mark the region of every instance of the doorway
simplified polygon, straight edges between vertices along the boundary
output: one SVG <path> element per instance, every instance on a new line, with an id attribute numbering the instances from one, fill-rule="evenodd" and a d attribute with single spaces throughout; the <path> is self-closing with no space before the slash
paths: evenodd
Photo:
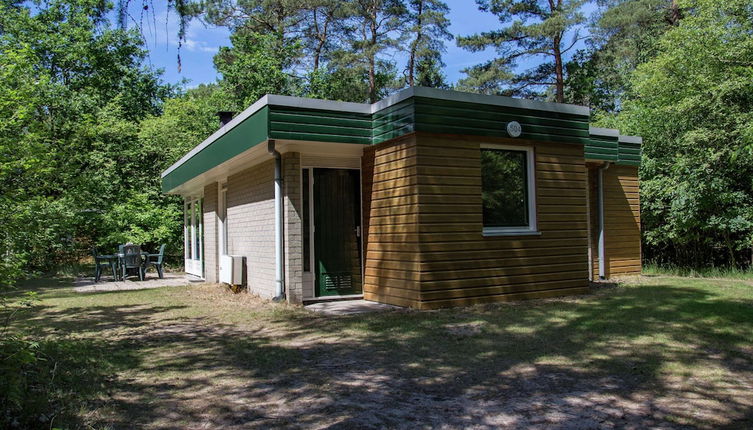
<path id="1" fill-rule="evenodd" d="M 203 225 L 202 221 L 203 217 L 202 203 L 202 199 L 187 199 L 184 206 L 184 245 L 185 257 L 184 262 L 186 273 L 203 278 Z"/>
<path id="2" fill-rule="evenodd" d="M 360 170 L 351 169 L 314 168 L 312 174 L 311 199 L 313 214 L 311 222 L 313 232 L 313 258 L 314 292 L 316 297 L 336 296 L 361 294 L 363 280 L 362 271 L 360 178 Z"/>

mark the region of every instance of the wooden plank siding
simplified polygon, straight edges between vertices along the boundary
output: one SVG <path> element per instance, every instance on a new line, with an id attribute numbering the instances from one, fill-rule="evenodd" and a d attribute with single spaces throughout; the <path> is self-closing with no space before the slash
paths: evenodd
<path id="1" fill-rule="evenodd" d="M 365 245 L 366 253 L 364 298 L 371 300 L 425 309 L 581 293 L 586 292 L 588 285 L 588 235 L 586 173 L 582 146 L 501 138 L 486 138 L 417 133 L 407 137 L 375 146 L 365 152 L 363 166 L 364 210 L 369 216 Z M 483 237 L 480 156 L 480 143 L 497 143 L 534 146 L 536 157 L 536 194 L 539 235 Z"/>
<path id="2" fill-rule="evenodd" d="M 599 166 L 590 164 L 587 165 L 588 183 L 589 213 L 590 233 L 589 243 L 590 251 L 590 260 L 592 280 L 598 279 L 599 275 L 599 257 L 598 240 L 600 231 L 599 220 L 598 178 L 599 172 Z"/>
<path id="3" fill-rule="evenodd" d="M 640 220 L 640 207 L 638 173 L 638 166 L 612 165 L 604 173 L 604 198 L 607 277 L 626 275 L 635 275 L 641 273 L 641 243 Z"/>
<path id="4" fill-rule="evenodd" d="M 418 250 L 418 203 L 416 151 L 415 136 L 411 134 L 403 137 L 366 148 L 362 159 L 363 225 L 363 242 L 365 259 L 364 270 L 364 299 L 401 306 L 420 308 L 419 287 L 420 273 L 419 268 L 420 262 Z"/>
<path id="5" fill-rule="evenodd" d="M 431 204 L 420 200 L 419 231 L 418 235 L 421 264 L 421 308 L 425 309 L 586 292 L 588 283 L 587 245 L 586 173 L 582 145 L 578 145 L 514 139 L 419 134 L 417 139 L 418 157 L 418 191 L 420 196 L 435 196 Z M 483 237 L 480 150 L 481 143 L 499 143 L 509 145 L 533 146 L 535 151 L 536 203 L 540 235 L 502 236 Z"/>

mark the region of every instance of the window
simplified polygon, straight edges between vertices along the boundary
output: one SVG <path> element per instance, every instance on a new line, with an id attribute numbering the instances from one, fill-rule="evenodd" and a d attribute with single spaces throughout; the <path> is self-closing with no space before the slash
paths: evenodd
<path id="1" fill-rule="evenodd" d="M 495 235 L 536 233 L 534 176 L 533 171 L 533 152 L 531 148 L 511 147 L 491 145 L 482 147 L 481 152 L 483 219 L 483 234 L 488 235 Z"/>
<path id="2" fill-rule="evenodd" d="M 196 260 L 201 260 L 203 231 L 203 199 L 199 199 L 194 202 L 194 218 L 195 222 L 194 229 L 195 235 L 193 257 Z"/>

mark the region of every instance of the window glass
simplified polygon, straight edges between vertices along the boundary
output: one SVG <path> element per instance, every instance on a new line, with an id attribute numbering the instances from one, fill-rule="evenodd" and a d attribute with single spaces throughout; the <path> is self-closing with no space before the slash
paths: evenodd
<path id="1" fill-rule="evenodd" d="M 194 253 L 193 258 L 197 260 L 201 259 L 201 249 L 202 227 L 203 212 L 202 207 L 202 200 L 198 200 L 194 203 L 195 211 L 195 223 L 194 227 L 196 232 L 196 235 L 194 241 Z"/>
<path id="2" fill-rule="evenodd" d="M 185 206 L 185 237 L 186 259 L 192 259 L 192 250 L 193 248 L 191 244 L 192 243 L 193 229 L 193 206 L 192 202 L 188 202 Z"/>
<path id="3" fill-rule="evenodd" d="M 528 187 L 528 174 L 527 151 L 523 151 L 500 149 L 491 149 L 483 148 L 481 153 L 483 214 L 483 227 L 528 227 L 530 223 Z"/>

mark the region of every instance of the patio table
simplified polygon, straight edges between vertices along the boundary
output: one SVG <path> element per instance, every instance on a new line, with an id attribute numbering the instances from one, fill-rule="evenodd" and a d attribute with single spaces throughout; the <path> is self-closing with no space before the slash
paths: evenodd
<path id="1" fill-rule="evenodd" d="M 118 275 L 118 279 L 122 280 L 122 276 L 120 275 L 123 262 L 123 258 L 125 257 L 125 254 L 120 252 L 110 256 L 103 256 L 106 257 L 112 257 L 116 260 L 115 264 L 117 265 L 118 269 L 117 271 Z M 141 251 L 140 254 L 141 256 L 145 261 L 149 253 L 145 251 Z"/>

